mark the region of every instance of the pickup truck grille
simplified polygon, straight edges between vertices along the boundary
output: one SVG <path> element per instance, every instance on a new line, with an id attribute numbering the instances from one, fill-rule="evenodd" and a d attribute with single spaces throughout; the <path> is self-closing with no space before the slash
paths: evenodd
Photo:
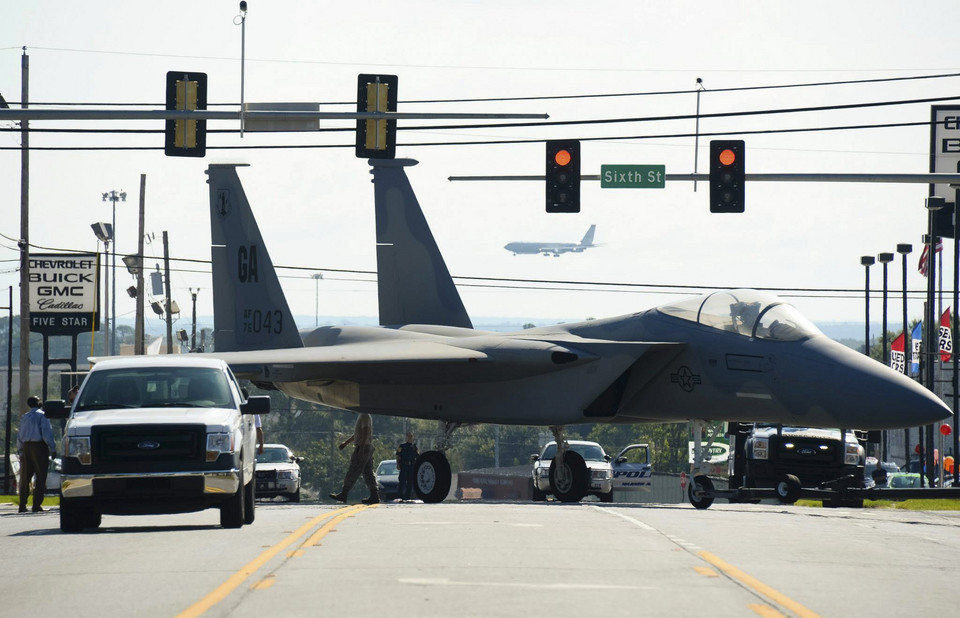
<path id="1" fill-rule="evenodd" d="M 837 461 L 837 452 L 838 442 L 829 440 L 813 438 L 791 438 L 780 441 L 776 447 L 776 459 L 786 462 L 790 461 L 816 465 L 834 465 Z M 793 444 L 789 449 L 785 444 Z"/>
<path id="2" fill-rule="evenodd" d="M 92 432 L 92 460 L 94 464 L 127 463 L 137 462 L 142 463 L 203 462 L 205 458 L 205 446 L 206 431 L 203 425 L 126 425 L 121 427 L 93 427 Z"/>

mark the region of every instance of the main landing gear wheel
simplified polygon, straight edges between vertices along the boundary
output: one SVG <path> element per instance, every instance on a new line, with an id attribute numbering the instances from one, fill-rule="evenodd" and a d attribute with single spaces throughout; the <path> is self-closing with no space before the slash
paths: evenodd
<path id="1" fill-rule="evenodd" d="M 451 484 L 451 472 L 449 462 L 443 453 L 439 451 L 427 451 L 419 456 L 415 463 L 415 471 L 414 488 L 417 495 L 425 503 L 439 503 L 447 497 Z"/>
<path id="2" fill-rule="evenodd" d="M 801 491 L 801 483 L 796 475 L 786 474 L 779 478 L 775 487 L 778 501 L 784 504 L 793 504 L 799 499 Z"/>
<path id="3" fill-rule="evenodd" d="M 550 487 L 555 498 L 562 502 L 579 502 L 588 493 L 589 485 L 589 472 L 582 455 L 571 450 L 567 450 L 564 456 L 562 464 L 558 464 L 556 457 L 552 460 L 549 471 Z"/>
<path id="4" fill-rule="evenodd" d="M 700 510 L 707 509 L 713 504 L 714 500 L 713 496 L 706 496 L 705 492 L 713 492 L 714 486 L 710 478 L 704 475 L 699 475 L 694 477 L 688 487 L 688 495 L 691 505 Z"/>

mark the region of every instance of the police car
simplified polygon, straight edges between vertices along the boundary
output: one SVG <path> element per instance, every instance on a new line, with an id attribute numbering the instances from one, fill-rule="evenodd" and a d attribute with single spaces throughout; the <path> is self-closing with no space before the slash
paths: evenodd
<path id="1" fill-rule="evenodd" d="M 301 480 L 301 472 L 299 463 L 303 461 L 303 457 L 296 456 L 288 447 L 282 444 L 266 444 L 262 453 L 257 454 L 255 474 L 257 496 L 262 498 L 282 496 L 293 502 L 300 502 Z"/>
<path id="2" fill-rule="evenodd" d="M 588 494 L 596 496 L 603 502 L 613 502 L 613 469 L 610 456 L 606 454 L 598 443 L 588 441 L 568 440 L 569 448 L 582 456 L 590 474 L 590 484 Z M 549 471 L 551 463 L 556 453 L 557 447 L 555 440 L 545 445 L 541 453 L 532 455 L 533 501 L 544 501 L 552 491 L 550 486 Z"/>

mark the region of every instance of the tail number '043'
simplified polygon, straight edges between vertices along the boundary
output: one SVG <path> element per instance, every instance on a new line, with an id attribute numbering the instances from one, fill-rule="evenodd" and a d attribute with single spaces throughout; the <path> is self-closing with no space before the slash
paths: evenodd
<path id="1" fill-rule="evenodd" d="M 282 314 L 280 310 L 245 309 L 243 313 L 243 331 L 247 333 L 259 334 L 260 333 L 281 334 L 283 329 Z"/>

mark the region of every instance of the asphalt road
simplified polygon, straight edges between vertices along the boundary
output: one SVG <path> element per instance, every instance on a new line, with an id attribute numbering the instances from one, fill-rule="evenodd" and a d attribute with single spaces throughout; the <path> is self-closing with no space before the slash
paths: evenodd
<path id="1" fill-rule="evenodd" d="M 960 513 L 915 512 L 717 504 L 703 512 L 686 505 L 529 504 L 464 502 L 436 504 L 384 504 L 373 507 L 267 503 L 258 506 L 256 523 L 238 530 L 220 529 L 217 511 L 171 516 L 105 517 L 100 532 L 66 535 L 59 532 L 57 509 L 22 516 L 9 507 L 0 508 L 0 606 L 4 615 L 137 616 L 287 616 L 399 614 L 413 616 L 623 616 L 628 615 L 791 616 L 955 616 L 957 564 L 960 559 Z"/>

